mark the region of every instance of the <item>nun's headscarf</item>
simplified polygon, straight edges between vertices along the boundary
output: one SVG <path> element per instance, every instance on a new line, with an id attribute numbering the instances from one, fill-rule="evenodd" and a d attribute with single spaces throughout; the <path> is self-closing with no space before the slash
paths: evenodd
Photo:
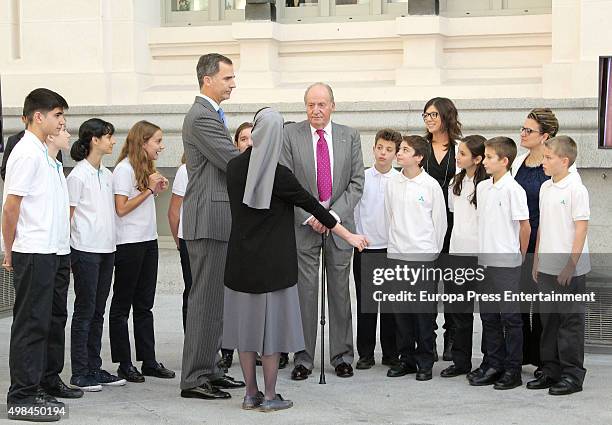
<path id="1" fill-rule="evenodd" d="M 243 200 L 244 204 L 256 209 L 269 209 L 276 170 L 278 164 L 283 141 L 283 119 L 280 113 L 270 108 L 266 108 L 259 111 L 254 118 L 252 133 L 251 137 L 253 142 Z"/>

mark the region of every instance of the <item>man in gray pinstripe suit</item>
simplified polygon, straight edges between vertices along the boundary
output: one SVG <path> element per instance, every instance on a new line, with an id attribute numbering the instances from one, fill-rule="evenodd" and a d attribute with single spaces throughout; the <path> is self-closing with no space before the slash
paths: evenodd
<path id="1" fill-rule="evenodd" d="M 354 209 L 363 192 L 364 172 L 360 136 L 357 130 L 331 121 L 331 115 L 335 108 L 333 92 L 329 84 L 315 83 L 306 90 L 304 98 L 308 120 L 285 127 L 283 151 L 281 155 L 281 163 L 291 169 L 302 186 L 314 196 L 351 232 L 355 232 Z M 291 375 L 292 380 L 302 380 L 307 378 L 313 369 L 318 323 L 318 309 L 319 261 L 322 243 L 320 234 L 327 229 L 313 217 L 301 209 L 295 208 L 295 228 L 298 258 L 298 288 L 306 350 L 294 354 L 295 366 Z M 352 249 L 350 245 L 333 234 L 327 240 L 325 265 L 328 275 L 330 359 L 338 377 L 349 377 L 353 375 L 352 362 L 354 357 L 351 306 L 349 292 L 349 278 Z"/>
<path id="2" fill-rule="evenodd" d="M 225 375 L 217 365 L 222 335 L 223 301 L 223 279 L 231 221 L 225 174 L 227 162 L 239 154 L 228 131 L 225 116 L 219 104 L 230 97 L 232 89 L 235 88 L 233 65 L 229 58 L 213 53 L 200 57 L 196 68 L 200 91 L 184 120 L 182 134 L 189 180 L 183 202 L 183 231 L 188 250 L 193 280 L 189 296 L 183 354 L 181 385 L 181 396 L 187 398 L 215 399 L 230 398 L 230 394 L 219 389 L 243 387 L 244 383 Z"/>

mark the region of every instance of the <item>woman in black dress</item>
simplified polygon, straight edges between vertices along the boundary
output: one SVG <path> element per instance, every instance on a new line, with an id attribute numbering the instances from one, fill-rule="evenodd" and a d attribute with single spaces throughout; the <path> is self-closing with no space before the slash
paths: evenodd
<path id="1" fill-rule="evenodd" d="M 439 182 L 443 192 L 447 211 L 447 229 L 441 254 L 448 254 L 453 224 L 453 215 L 448 209 L 448 188 L 451 181 L 457 172 L 455 159 L 459 140 L 462 136 L 461 127 L 457 110 L 453 102 L 447 98 L 437 97 L 429 100 L 424 107 L 422 115 L 426 128 L 425 138 L 430 142 L 430 152 L 424 163 L 424 168 L 427 173 Z M 453 323 L 451 313 L 444 313 L 444 343 L 443 360 L 448 361 L 452 360 Z M 442 255 L 441 261 L 447 256 Z M 437 323 L 433 329 L 437 330 Z M 437 352 L 435 354 L 437 361 Z"/>
<path id="2" fill-rule="evenodd" d="M 280 352 L 296 352 L 304 349 L 304 343 L 297 287 L 297 258 L 294 228 L 294 206 L 300 207 L 314 215 L 322 224 L 360 250 L 368 246 L 365 237 L 351 233 L 334 219 L 324 207 L 302 187 L 288 168 L 278 164 L 283 138 L 283 119 L 279 113 L 267 107 L 255 115 L 252 136 L 253 146 L 227 164 L 227 183 L 232 219 L 232 226 L 228 247 L 225 276 L 223 348 L 237 348 L 246 386 L 243 408 L 269 411 L 289 408 L 294 404 L 276 394 L 275 385 L 278 372 Z M 257 352 L 261 353 L 265 385 L 265 394 L 259 393 L 255 370 Z"/>

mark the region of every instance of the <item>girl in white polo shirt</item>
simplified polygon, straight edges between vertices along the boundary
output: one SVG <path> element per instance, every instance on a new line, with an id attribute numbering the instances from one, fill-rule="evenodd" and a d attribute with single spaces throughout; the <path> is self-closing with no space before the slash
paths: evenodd
<path id="1" fill-rule="evenodd" d="M 117 251 L 115 257 L 115 277 L 109 317 L 109 325 L 112 361 L 119 363 L 118 376 L 130 382 L 144 382 L 144 375 L 166 378 L 173 378 L 175 374 L 156 361 L 154 330 L 152 309 L 154 302 L 157 276 L 158 258 L 156 215 L 154 196 L 167 188 L 168 182 L 155 168 L 154 161 L 164 148 L 161 128 L 146 121 L 139 121 L 130 129 L 113 173 L 113 190 L 115 197 Z M 142 362 L 142 374 L 132 363 L 127 321 L 132 308 L 133 310 L 134 336 L 137 360 Z"/>
<path id="2" fill-rule="evenodd" d="M 71 359 L 72 371 L 71 384 L 85 391 L 100 391 L 103 385 L 123 385 L 127 382 L 101 369 L 102 361 L 100 356 L 105 308 L 111 285 L 116 245 L 115 240 L 115 215 L 111 172 L 102 163 L 102 157 L 111 153 L 116 142 L 113 135 L 115 130 L 112 124 L 97 118 L 93 118 L 84 122 L 79 129 L 79 138 L 72 146 L 70 155 L 77 163 L 67 179 L 70 202 L 71 228 L 71 263 L 74 279 L 75 299 L 71 327 Z"/>
<path id="3" fill-rule="evenodd" d="M 458 225 L 453 227 L 450 240 L 449 253 L 449 263 L 455 270 L 461 268 L 474 270 L 477 266 L 478 240 L 478 227 L 476 211 L 477 204 L 476 189 L 479 183 L 489 177 L 482 163 L 484 155 L 486 137 L 478 135 L 466 136 L 459 145 L 456 158 L 457 168 L 462 169 L 453 179 L 448 190 L 448 208 L 454 215 L 454 221 Z M 473 300 L 468 301 L 445 304 L 454 327 L 454 339 L 451 350 L 453 364 L 441 372 L 441 377 L 453 377 L 469 373 L 471 369 L 473 320 L 474 306 Z M 468 290 L 476 289 L 473 281 L 459 282 L 452 281 L 446 282 L 445 291 L 466 295 Z"/>

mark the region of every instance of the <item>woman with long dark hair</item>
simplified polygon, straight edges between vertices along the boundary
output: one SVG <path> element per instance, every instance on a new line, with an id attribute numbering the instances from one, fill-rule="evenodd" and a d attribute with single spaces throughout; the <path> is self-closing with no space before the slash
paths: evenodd
<path id="1" fill-rule="evenodd" d="M 450 99 L 442 97 L 436 97 L 429 100 L 424 106 L 422 116 L 426 129 L 425 137 L 430 143 L 430 150 L 423 166 L 426 172 L 439 182 L 444 195 L 447 211 L 447 232 L 445 236 L 442 252 L 444 254 L 449 252 L 450 239 L 453 227 L 453 215 L 448 208 L 448 188 L 451 181 L 457 172 L 456 161 L 458 142 L 462 138 L 461 124 L 458 118 L 458 112 L 454 104 Z M 448 361 L 452 360 L 453 325 L 451 315 L 444 313 L 444 343 L 443 360 Z M 434 354 L 437 361 L 437 349 Z M 437 330 L 437 323 L 433 328 Z"/>

